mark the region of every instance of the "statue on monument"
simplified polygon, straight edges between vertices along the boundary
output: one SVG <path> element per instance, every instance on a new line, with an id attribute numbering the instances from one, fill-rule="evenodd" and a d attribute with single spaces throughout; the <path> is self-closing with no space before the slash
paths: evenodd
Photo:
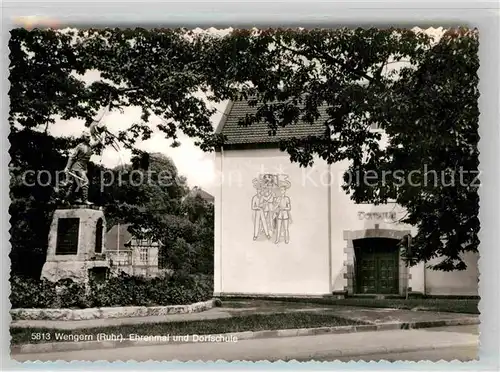
<path id="1" fill-rule="evenodd" d="M 72 202 L 89 205 L 94 204 L 88 200 L 89 183 L 90 184 L 87 173 L 88 164 L 93 153 L 96 143 L 90 139 L 90 135 L 86 132 L 82 137 L 81 141 L 71 152 L 64 170 L 66 177 L 66 182 L 63 183 L 62 186 L 68 187 L 64 199 L 65 202 Z M 72 199 L 79 190 L 81 193 L 81 197 L 76 200 Z"/>
<path id="2" fill-rule="evenodd" d="M 106 136 L 112 136 L 114 141 L 112 143 L 115 150 L 119 151 L 115 136 L 110 133 L 101 122 L 103 115 L 109 110 L 111 103 L 111 94 L 108 100 L 108 106 L 99 119 L 94 119 L 89 128 L 88 132 L 83 133 L 81 140 L 78 144 L 70 153 L 66 166 L 63 171 L 65 175 L 65 181 L 60 184 L 67 189 L 62 199 L 63 203 L 72 203 L 90 205 L 95 204 L 89 201 L 88 195 L 90 183 L 87 173 L 91 156 L 100 153 L 105 144 L 104 141 Z"/>

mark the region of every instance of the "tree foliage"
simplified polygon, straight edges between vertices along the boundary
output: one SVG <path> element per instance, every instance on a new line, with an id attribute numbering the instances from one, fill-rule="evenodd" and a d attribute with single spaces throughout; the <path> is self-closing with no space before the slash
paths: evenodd
<path id="1" fill-rule="evenodd" d="M 12 249 L 10 254 L 12 271 L 20 274 L 39 275 L 46 256 L 48 234 L 53 212 L 56 205 L 54 188 L 58 172 L 65 167 L 66 160 L 65 153 L 75 145 L 74 139 L 56 138 L 28 129 L 18 130 L 13 128 L 9 136 L 11 147 L 9 152 L 11 159 L 9 170 L 10 178 L 10 195 L 11 203 L 9 207 L 11 229 L 10 230 Z"/>
<path id="2" fill-rule="evenodd" d="M 171 159 L 161 154 L 150 154 L 151 159 L 148 169 L 143 169 L 134 164 L 136 159 L 132 158 L 132 164 L 128 164 L 123 167 L 118 167 L 112 170 L 108 170 L 102 167 L 93 167 L 90 173 L 94 176 L 92 180 L 95 198 L 94 199 L 98 204 L 106 206 L 106 211 L 114 217 L 107 223 L 111 226 L 117 222 L 126 223 L 135 223 L 139 229 L 145 228 L 148 220 L 152 218 L 160 218 L 165 214 L 181 215 L 182 200 L 189 191 L 185 177 L 180 176 L 177 168 Z"/>
<path id="3" fill-rule="evenodd" d="M 407 216 L 401 221 L 417 226 L 418 232 L 415 237 L 411 264 L 440 257 L 441 261 L 432 267 L 442 270 L 466 269 L 461 253 L 469 251 L 476 252 L 478 245 L 478 144 L 478 40 L 476 31 L 463 29 L 447 31 L 437 42 L 427 35 L 409 30 L 383 29 L 292 30 L 239 31 L 213 44 L 220 59 L 208 61 L 207 73 L 215 71 L 210 81 L 214 94 L 235 99 L 242 97 L 257 107 L 257 114 L 242 119 L 241 125 L 250 125 L 257 121 L 267 121 L 272 135 L 277 128 L 301 121 L 312 123 L 321 119 L 326 128 L 322 135 L 280 141 L 281 149 L 289 153 L 291 159 L 303 166 L 310 166 L 316 156 L 328 162 L 348 161 L 350 165 L 345 177 L 344 188 L 356 202 L 383 203 L 393 200 L 407 209 Z M 385 130 L 385 141 L 380 131 L 369 130 L 374 125 Z M 326 106 L 326 117 L 320 116 L 320 108 Z M 412 171 L 419 171 L 421 175 L 411 178 Z M 395 175 L 397 171 L 403 174 L 403 181 Z M 399 68 L 389 69 L 396 64 Z"/>
<path id="4" fill-rule="evenodd" d="M 63 119 L 80 118 L 90 123 L 111 95 L 111 110 L 132 106 L 142 107 L 141 121 L 119 135 L 124 143 L 131 145 L 138 136 L 147 139 L 151 133 L 150 118 L 154 126 L 170 138 L 177 140 L 178 129 L 190 137 L 197 138 L 200 146 L 205 149 L 209 149 L 214 140 L 210 116 L 216 112 L 206 106 L 202 99 L 193 95 L 206 86 L 200 72 L 197 43 L 191 42 L 185 30 L 155 29 L 157 30 L 138 29 L 93 29 L 77 31 L 37 30 L 13 29 L 9 43 L 11 64 L 10 69 L 10 90 L 11 106 L 9 120 L 11 126 L 15 123 L 30 127 L 53 123 L 57 114 Z M 78 76 L 90 71 L 99 71 L 101 79 L 86 85 Z"/>

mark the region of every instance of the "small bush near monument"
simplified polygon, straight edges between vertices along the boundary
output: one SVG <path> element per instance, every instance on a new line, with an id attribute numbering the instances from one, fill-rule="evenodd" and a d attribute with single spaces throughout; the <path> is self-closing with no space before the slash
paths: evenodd
<path id="1" fill-rule="evenodd" d="M 67 279 L 54 283 L 44 280 L 37 280 L 21 277 L 12 277 L 10 299 L 12 308 L 80 308 L 126 306 L 156 306 L 183 305 L 208 300 L 213 296 L 213 277 L 206 275 L 173 276 L 169 277 L 147 279 L 125 275 L 109 278 L 103 283 L 91 282 L 87 292 L 84 285 Z"/>
<path id="2" fill-rule="evenodd" d="M 55 284 L 45 280 L 36 281 L 32 279 L 24 277 L 15 276 L 10 278 L 11 292 L 9 297 L 12 308 L 45 308 L 50 307 L 57 303 L 56 287 Z"/>

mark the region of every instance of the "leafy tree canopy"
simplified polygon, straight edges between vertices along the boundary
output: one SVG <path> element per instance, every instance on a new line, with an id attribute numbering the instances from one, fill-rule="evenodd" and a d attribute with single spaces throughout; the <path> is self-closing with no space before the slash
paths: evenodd
<path id="1" fill-rule="evenodd" d="M 138 136 L 147 139 L 151 133 L 151 127 L 146 123 L 154 116 L 155 126 L 170 138 L 177 140 L 177 128 L 191 137 L 197 138 L 200 146 L 207 150 L 212 142 L 213 132 L 210 117 L 215 111 L 207 107 L 203 100 L 192 94 L 207 88 L 200 70 L 199 44 L 191 40 L 185 30 L 148 30 L 136 28 L 123 30 L 115 29 L 71 31 L 13 29 L 9 43 L 11 64 L 10 71 L 11 88 L 9 93 L 11 100 L 9 123 L 32 127 L 53 123 L 58 115 L 62 120 L 75 118 L 83 119 L 89 124 L 111 97 L 111 110 L 131 106 L 142 107 L 141 121 L 135 124 L 126 132 L 120 133 L 120 139 L 130 147 Z M 86 85 L 78 76 L 89 71 L 100 71 L 101 80 Z"/>
<path id="2" fill-rule="evenodd" d="M 449 30 L 437 42 L 425 34 L 407 30 L 388 29 L 305 30 L 293 33 L 289 30 L 239 31 L 212 45 L 219 57 L 206 70 L 212 72 L 210 84 L 216 95 L 234 98 L 241 95 L 257 107 L 257 114 L 241 121 L 244 126 L 259 120 L 266 121 L 272 131 L 300 120 L 311 123 L 321 119 L 325 125 L 324 135 L 281 141 L 281 148 L 289 153 L 292 160 L 304 166 L 311 165 L 316 156 L 330 163 L 347 160 L 350 166 L 346 174 L 344 188 L 356 202 L 384 203 L 392 199 L 407 209 L 407 214 L 402 221 L 419 227 L 413 246 L 411 264 L 439 257 L 443 259 L 433 268 L 447 271 L 467 268 L 460 254 L 467 251 L 477 252 L 478 243 L 478 135 L 478 40 L 476 31 L 467 29 Z M 383 141 L 380 131 L 369 130 L 374 125 L 384 129 L 388 141 Z M 367 174 L 377 175 L 377 182 L 365 182 Z M 327 105 L 327 117 L 320 117 L 319 108 Z M 402 172 L 405 179 L 382 176 Z M 413 170 L 421 172 L 417 177 L 408 178 Z M 393 64 L 400 64 L 398 69 L 389 69 Z"/>

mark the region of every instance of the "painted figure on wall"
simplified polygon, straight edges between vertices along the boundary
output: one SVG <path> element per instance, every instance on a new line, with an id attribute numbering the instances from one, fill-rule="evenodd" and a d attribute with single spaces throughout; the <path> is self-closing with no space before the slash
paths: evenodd
<path id="1" fill-rule="evenodd" d="M 261 203 L 263 210 L 266 222 L 267 228 L 268 230 L 272 230 L 272 224 L 273 210 L 275 195 L 273 189 L 275 182 L 273 175 L 267 174 L 263 176 L 262 188 Z"/>
<path id="2" fill-rule="evenodd" d="M 252 199 L 253 222 L 254 226 L 253 233 L 253 240 L 258 240 L 262 235 L 268 240 L 274 238 L 276 244 L 278 244 L 283 236 L 285 243 L 289 243 L 289 225 L 291 221 L 291 205 L 290 198 L 285 193 L 291 186 L 287 175 L 264 174 L 253 180 L 253 184 L 256 189 L 256 193 Z"/>
<path id="3" fill-rule="evenodd" d="M 279 242 L 283 233 L 285 243 L 288 244 L 289 240 L 289 229 L 291 205 L 290 198 L 286 194 L 286 192 L 291 185 L 289 181 L 283 180 L 278 184 L 280 191 L 280 196 L 275 198 L 274 207 L 274 214 L 275 224 L 277 228 L 276 238 L 275 243 L 280 243 Z"/>
<path id="4" fill-rule="evenodd" d="M 265 235 L 269 240 L 271 237 L 268 225 L 264 211 L 264 207 L 262 203 L 262 191 L 261 184 L 258 180 L 254 180 L 254 186 L 256 189 L 256 195 L 253 196 L 252 201 L 253 218 L 254 226 L 254 234 L 253 239 L 256 240 L 263 231 Z"/>

